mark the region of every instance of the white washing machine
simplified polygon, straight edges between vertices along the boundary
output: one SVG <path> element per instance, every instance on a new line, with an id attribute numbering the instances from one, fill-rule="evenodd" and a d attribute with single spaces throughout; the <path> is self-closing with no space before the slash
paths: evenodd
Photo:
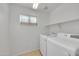
<path id="1" fill-rule="evenodd" d="M 79 56 L 79 39 L 71 38 L 61 37 L 63 38 L 56 37 L 58 38 L 49 38 L 47 41 L 47 56 Z"/>
<path id="2" fill-rule="evenodd" d="M 66 49 L 59 45 L 59 43 L 54 41 L 52 42 L 50 38 L 48 41 L 47 39 L 47 56 L 70 56 L 70 55 Z M 56 40 L 58 38 L 53 38 L 51 39 Z M 59 38 L 59 40 L 60 40 L 60 39 Z"/>

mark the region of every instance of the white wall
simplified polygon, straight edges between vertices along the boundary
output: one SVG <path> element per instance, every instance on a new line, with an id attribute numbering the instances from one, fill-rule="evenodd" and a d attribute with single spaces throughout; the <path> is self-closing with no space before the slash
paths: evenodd
<path id="1" fill-rule="evenodd" d="M 53 32 L 58 32 L 71 33 L 79 33 L 79 4 L 62 4 L 61 6 L 57 8 L 54 12 L 52 12 L 50 20 L 50 24 L 51 23 L 61 22 L 69 20 L 73 20 L 75 21 L 66 22 L 62 23 L 49 26 L 50 30 L 48 31 Z"/>
<path id="2" fill-rule="evenodd" d="M 54 24 L 56 25 L 52 25 L 47 27 L 49 29 L 46 31 L 51 32 L 57 32 L 55 33 L 60 32 L 60 28 L 58 24 Z"/>
<path id="3" fill-rule="evenodd" d="M 0 56 L 3 55 L 10 55 L 9 52 L 9 45 L 8 32 L 8 10 L 9 12 L 8 5 L 6 4 L 0 4 Z"/>
<path id="4" fill-rule="evenodd" d="M 75 21 L 73 21 L 61 24 L 61 32 L 67 33 L 78 34 L 79 34 L 79 20 Z"/>
<path id="5" fill-rule="evenodd" d="M 9 25 L 10 30 L 9 34 L 10 32 L 9 36 L 10 34 L 11 46 L 12 46 L 11 49 L 12 53 L 11 51 L 12 55 L 16 55 L 16 54 L 21 52 L 26 51 L 26 52 L 34 50 L 39 49 L 39 42 L 40 44 L 39 38 L 40 40 L 39 36 L 42 31 L 44 28 L 42 27 L 46 24 L 46 20 L 48 23 L 47 19 L 48 21 L 48 14 L 42 12 L 38 12 L 40 13 L 31 10 L 24 7 L 23 7 L 16 5 L 12 4 L 14 5 L 10 5 L 10 18 L 11 16 L 9 23 L 10 27 Z M 20 14 L 27 15 L 36 15 L 37 16 L 37 20 L 38 24 L 37 26 L 35 25 L 30 25 L 20 24 L 19 20 L 19 16 Z"/>
<path id="6" fill-rule="evenodd" d="M 60 4 L 62 5 L 57 8 L 56 9 L 56 10 L 52 12 L 50 17 L 51 21 L 50 19 L 50 24 L 55 23 L 67 21 L 77 19 L 79 19 L 79 4 L 77 3 L 68 3 L 70 4 L 66 3 L 64 4 Z"/>

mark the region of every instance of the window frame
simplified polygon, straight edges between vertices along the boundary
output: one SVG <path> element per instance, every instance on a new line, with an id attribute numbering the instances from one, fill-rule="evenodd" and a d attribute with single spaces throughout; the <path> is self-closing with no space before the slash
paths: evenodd
<path id="1" fill-rule="evenodd" d="M 25 15 L 21 14 L 19 17 L 20 19 L 20 23 L 25 24 L 36 24 L 37 26 L 37 16 L 29 15 Z M 22 16 L 28 16 L 29 17 L 28 22 L 22 22 L 21 17 Z M 32 23 L 31 21 L 31 17 L 36 17 L 36 23 Z"/>

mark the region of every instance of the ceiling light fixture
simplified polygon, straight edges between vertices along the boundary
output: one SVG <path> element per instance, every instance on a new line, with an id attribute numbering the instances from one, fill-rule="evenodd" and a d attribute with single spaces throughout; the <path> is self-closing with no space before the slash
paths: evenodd
<path id="1" fill-rule="evenodd" d="M 37 9 L 39 4 L 40 3 L 33 3 L 33 9 Z"/>

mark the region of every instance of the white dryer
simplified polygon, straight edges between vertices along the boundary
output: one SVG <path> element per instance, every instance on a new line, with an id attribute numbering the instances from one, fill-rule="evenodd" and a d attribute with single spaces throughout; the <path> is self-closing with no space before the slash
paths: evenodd
<path id="1" fill-rule="evenodd" d="M 46 56 L 47 52 L 47 36 L 46 35 L 42 35 L 41 33 L 40 38 L 40 51 L 43 56 Z"/>
<path id="2" fill-rule="evenodd" d="M 47 42 L 48 38 L 57 36 L 56 33 L 49 33 L 47 34 L 41 34 L 40 37 L 40 51 L 43 56 L 46 56 L 47 54 Z"/>

